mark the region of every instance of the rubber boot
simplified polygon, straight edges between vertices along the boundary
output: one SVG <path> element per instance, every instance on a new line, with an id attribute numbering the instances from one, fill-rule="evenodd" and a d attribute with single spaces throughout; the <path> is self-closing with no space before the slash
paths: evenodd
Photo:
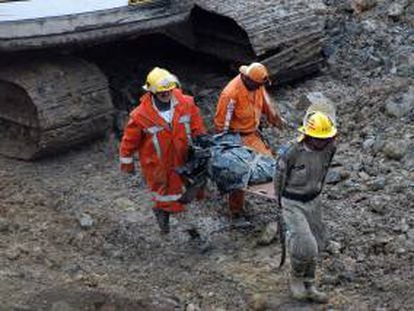
<path id="1" fill-rule="evenodd" d="M 312 281 L 306 281 L 308 282 L 304 282 L 305 287 L 307 292 L 308 300 L 318 303 L 327 303 L 329 299 L 327 294 L 318 290 L 315 286 L 314 282 Z"/>
<path id="2" fill-rule="evenodd" d="M 304 279 L 300 277 L 291 277 L 290 284 L 290 288 L 292 296 L 295 299 L 302 301 L 308 300 L 308 292 L 306 288 L 305 287 Z"/>
<path id="3" fill-rule="evenodd" d="M 192 229 L 188 229 L 187 232 L 190 236 L 191 240 L 196 241 L 196 240 L 200 240 L 201 238 L 201 237 L 197 229 L 193 228 Z"/>
<path id="4" fill-rule="evenodd" d="M 169 213 L 161 209 L 155 208 L 153 211 L 156 217 L 158 225 L 163 235 L 167 235 L 170 231 L 169 220 Z"/>
<path id="5" fill-rule="evenodd" d="M 237 229 L 243 229 L 252 227 L 251 217 L 250 216 L 244 207 L 241 208 L 237 210 L 233 209 L 230 213 L 231 224 L 232 228 Z"/>
<path id="6" fill-rule="evenodd" d="M 209 250 L 211 249 L 211 245 L 208 239 L 202 237 L 199 233 L 197 229 L 194 228 L 192 229 L 187 230 L 187 232 L 190 236 L 191 242 L 195 244 L 195 246 L 201 254 L 205 253 Z"/>

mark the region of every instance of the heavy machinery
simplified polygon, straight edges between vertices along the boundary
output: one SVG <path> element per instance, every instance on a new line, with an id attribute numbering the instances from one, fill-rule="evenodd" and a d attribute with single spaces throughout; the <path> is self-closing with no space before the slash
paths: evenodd
<path id="1" fill-rule="evenodd" d="M 102 135 L 111 127 L 114 109 L 109 91 L 107 78 L 96 64 L 74 56 L 77 49 L 86 46 L 98 45 L 117 40 L 139 40 L 140 36 L 151 34 L 162 34 L 194 51 L 210 54 L 225 60 L 237 63 L 258 60 L 267 65 L 271 73 L 280 82 L 291 81 L 318 71 L 323 61 L 322 48 L 324 17 L 317 12 L 324 6 L 322 0 L 256 0 L 252 1 L 232 0 L 134 0 L 128 5 L 127 0 L 104 1 L 100 0 L 81 1 L 65 0 L 29 0 L 12 2 L 0 2 L 0 154 L 12 157 L 29 160 L 60 151 Z"/>

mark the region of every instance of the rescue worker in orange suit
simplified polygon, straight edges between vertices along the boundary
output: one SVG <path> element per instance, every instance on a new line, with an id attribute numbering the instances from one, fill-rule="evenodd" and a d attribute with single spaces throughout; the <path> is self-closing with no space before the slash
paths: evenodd
<path id="1" fill-rule="evenodd" d="M 216 130 L 219 132 L 227 131 L 240 133 L 244 145 L 249 147 L 262 154 L 272 156 L 271 149 L 262 140 L 258 132 L 259 127 L 262 117 L 265 117 L 270 125 L 275 126 L 281 130 L 283 123 L 281 118 L 272 106 L 270 102 L 270 98 L 265 89 L 265 85 L 269 82 L 269 77 L 267 69 L 264 65 L 256 62 L 246 66 L 241 66 L 239 70 L 241 73 L 228 83 L 220 95 L 218 102 L 214 121 Z M 229 207 L 232 218 L 238 218 L 247 216 L 244 209 L 245 201 L 244 192 L 239 189 L 229 194 Z"/>
<path id="2" fill-rule="evenodd" d="M 185 206 L 178 201 L 184 190 L 183 181 L 175 170 L 186 162 L 188 148 L 194 138 L 206 132 L 199 110 L 192 97 L 185 95 L 179 87 L 179 80 L 167 70 L 156 67 L 147 76 L 146 83 L 143 87 L 147 92 L 141 97 L 139 105 L 131 112 L 129 120 L 125 128 L 120 147 L 120 155 L 121 171 L 132 174 L 135 170 L 133 156 L 137 151 L 142 172 L 148 186 L 152 192 L 154 204 L 153 210 L 162 234 L 168 234 L 170 229 L 169 222 L 171 214 L 177 216 L 177 220 L 188 224 L 188 219 L 186 219 Z M 185 228 L 193 239 L 199 239 L 200 235 L 195 227 L 191 225 Z"/>

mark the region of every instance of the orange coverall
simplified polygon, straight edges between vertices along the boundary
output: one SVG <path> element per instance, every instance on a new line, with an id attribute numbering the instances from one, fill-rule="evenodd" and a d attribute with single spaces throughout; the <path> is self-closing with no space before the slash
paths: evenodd
<path id="1" fill-rule="evenodd" d="M 231 81 L 227 85 L 222 92 L 218 101 L 217 108 L 214 120 L 216 130 L 220 132 L 224 130 L 226 125 L 226 118 L 230 117 L 228 126 L 228 130 L 234 132 L 239 132 L 241 136 L 244 145 L 249 147 L 260 153 L 267 155 L 272 155 L 270 148 L 263 142 L 257 132 L 260 122 L 262 114 L 265 115 L 269 123 L 275 126 L 281 127 L 282 123 L 280 116 L 273 109 L 266 98 L 268 98 L 264 86 L 259 87 L 256 91 L 250 91 L 245 87 L 240 74 Z M 231 213 L 236 214 L 242 212 L 245 200 L 243 191 L 235 191 L 229 195 L 229 206 Z"/>
<path id="2" fill-rule="evenodd" d="M 180 197 L 184 189 L 183 181 L 174 169 L 185 164 L 189 143 L 193 138 L 205 132 L 205 127 L 198 108 L 195 104 L 193 98 L 183 94 L 181 90 L 177 88 L 173 90 L 172 103 L 173 117 L 170 125 L 162 118 L 154 107 L 152 101 L 152 94 L 148 92 L 140 99 L 140 105 L 131 112 L 129 121 L 125 129 L 120 148 L 120 156 L 123 161 L 132 161 L 134 152 L 138 152 L 141 168 L 147 184 L 153 193 L 153 199 L 155 206 L 169 212 L 182 212 L 185 206 L 177 201 Z"/>

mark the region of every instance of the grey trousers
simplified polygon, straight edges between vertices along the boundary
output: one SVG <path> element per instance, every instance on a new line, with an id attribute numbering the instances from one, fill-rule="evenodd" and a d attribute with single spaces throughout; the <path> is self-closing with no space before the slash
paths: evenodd
<path id="1" fill-rule="evenodd" d="M 318 254 L 325 246 L 325 229 L 322 220 L 322 212 L 321 199 L 318 197 L 311 201 L 303 202 L 282 198 L 283 214 L 287 229 L 287 245 L 290 256 L 293 276 L 302 278 L 311 281 L 315 278 L 315 273 Z"/>

